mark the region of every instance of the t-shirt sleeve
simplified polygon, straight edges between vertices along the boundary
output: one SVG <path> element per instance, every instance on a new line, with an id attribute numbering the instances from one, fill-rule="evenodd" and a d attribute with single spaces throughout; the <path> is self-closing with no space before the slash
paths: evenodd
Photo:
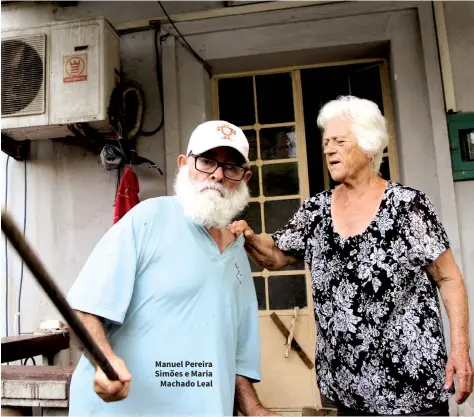
<path id="1" fill-rule="evenodd" d="M 308 201 L 305 201 L 302 205 L 285 226 L 284 226 L 271 235 L 277 247 L 286 254 L 294 257 L 300 260 L 304 260 L 306 251 L 306 245 L 309 234 L 309 227 L 311 212 L 308 208 Z"/>
<path id="2" fill-rule="evenodd" d="M 138 259 L 136 236 L 134 228 L 134 209 L 129 212 L 118 222 L 110 228 L 95 247 L 86 262 L 68 294 L 67 299 L 73 309 L 98 316 L 109 320 L 117 324 L 122 324 L 132 296 Z"/>
<path id="3" fill-rule="evenodd" d="M 252 382 L 259 382 L 261 379 L 261 365 L 260 342 L 259 321 L 257 300 L 253 281 L 249 267 L 248 274 L 245 281 L 243 299 L 246 301 L 239 325 L 238 332 L 236 363 L 236 374 L 247 378 Z"/>
<path id="4" fill-rule="evenodd" d="M 432 263 L 445 251 L 450 247 L 448 236 L 436 213 L 432 204 L 428 197 L 423 192 L 418 192 L 414 198 L 407 214 L 408 222 L 406 230 L 407 236 L 407 241 L 409 246 L 408 251 L 411 261 L 417 265 L 424 267 Z"/>

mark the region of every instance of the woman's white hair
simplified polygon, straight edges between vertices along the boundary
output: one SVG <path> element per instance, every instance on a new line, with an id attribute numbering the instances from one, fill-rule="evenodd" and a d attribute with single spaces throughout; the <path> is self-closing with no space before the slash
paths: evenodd
<path id="1" fill-rule="evenodd" d="M 374 157 L 372 164 L 373 170 L 378 173 L 382 162 L 383 152 L 387 146 L 389 141 L 389 137 L 387 123 L 376 104 L 371 101 L 352 96 L 341 96 L 324 105 L 318 116 L 317 123 L 322 130 L 325 130 L 328 121 L 336 117 L 342 117 L 352 122 L 351 130 L 357 139 L 359 147 L 362 151 L 372 153 Z"/>

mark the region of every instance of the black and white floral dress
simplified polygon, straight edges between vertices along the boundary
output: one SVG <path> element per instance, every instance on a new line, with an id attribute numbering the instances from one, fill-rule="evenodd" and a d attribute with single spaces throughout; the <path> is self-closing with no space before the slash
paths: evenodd
<path id="1" fill-rule="evenodd" d="M 331 215 L 331 202 L 333 190 L 328 190 L 306 200 L 288 224 L 273 235 L 276 245 L 283 251 L 307 262 L 311 272 L 315 315 L 318 328 L 316 355 L 318 385 L 323 395 L 352 409 L 386 415 L 411 413 L 435 407 L 449 398 L 450 393 L 444 389 L 445 366 L 447 357 L 437 290 L 425 267 L 436 260 L 439 255 L 449 248 L 448 238 L 428 198 L 420 191 L 389 181 L 376 217 L 362 234 L 345 239 L 334 231 Z"/>

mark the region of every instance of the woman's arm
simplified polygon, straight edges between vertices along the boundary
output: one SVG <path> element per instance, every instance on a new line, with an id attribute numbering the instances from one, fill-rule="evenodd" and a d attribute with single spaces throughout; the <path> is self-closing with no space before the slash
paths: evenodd
<path id="1" fill-rule="evenodd" d="M 274 241 L 271 236 L 262 234 L 258 235 L 249 227 L 246 221 L 240 220 L 242 221 L 237 221 L 228 226 L 228 229 L 237 237 L 243 234 L 245 238 L 245 249 L 254 262 L 258 265 L 269 270 L 279 270 L 289 265 L 295 264 L 299 262 L 299 260 L 293 256 L 287 255 L 276 246 Z"/>
<path id="2" fill-rule="evenodd" d="M 448 389 L 452 387 L 454 374 L 458 375 L 458 391 L 456 399 L 458 404 L 463 403 L 473 391 L 473 370 L 470 358 L 469 350 L 470 348 L 469 335 L 468 301 L 466 288 L 460 271 L 454 259 L 451 249 L 448 249 L 439 256 L 434 263 L 430 264 L 427 268 L 439 289 L 444 304 L 449 318 L 450 328 L 451 350 L 447 364 L 446 375 L 446 388 Z"/>

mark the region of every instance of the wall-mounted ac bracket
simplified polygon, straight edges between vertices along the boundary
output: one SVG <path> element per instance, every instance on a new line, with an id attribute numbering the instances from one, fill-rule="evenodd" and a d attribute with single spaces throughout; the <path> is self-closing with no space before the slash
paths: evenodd
<path id="1" fill-rule="evenodd" d="M 28 159 L 30 147 L 30 140 L 17 141 L 12 139 L 6 135 L 2 133 L 1 136 L 1 150 L 5 153 L 13 158 L 18 161 L 23 161 Z"/>

